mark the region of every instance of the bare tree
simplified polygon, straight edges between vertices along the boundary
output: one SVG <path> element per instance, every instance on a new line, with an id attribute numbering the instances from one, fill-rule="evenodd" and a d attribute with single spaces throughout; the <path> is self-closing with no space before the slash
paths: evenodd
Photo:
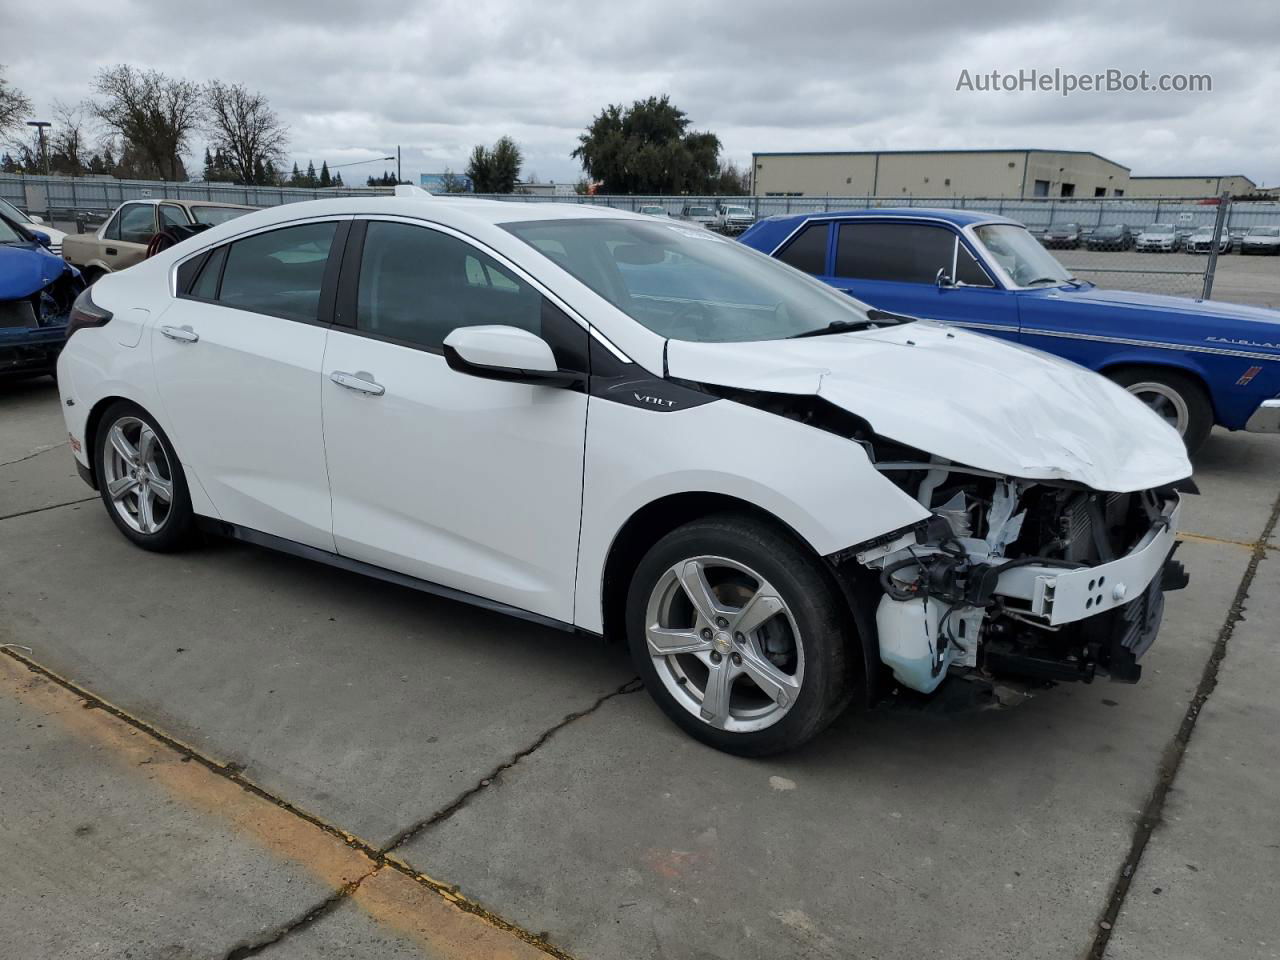
<path id="1" fill-rule="evenodd" d="M 0 64 L 0 133 L 18 124 L 31 109 L 31 101 L 19 90 L 7 82 L 4 78 L 5 67 Z"/>
<path id="2" fill-rule="evenodd" d="M 88 166 L 90 148 L 86 129 L 87 123 L 83 110 L 80 106 L 54 101 L 53 110 L 54 125 L 51 132 L 48 148 L 54 159 L 55 166 L 65 167 L 67 173 L 73 176 L 82 174 Z"/>
<path id="3" fill-rule="evenodd" d="M 132 148 L 164 180 L 179 180 L 184 174 L 182 159 L 191 137 L 198 129 L 204 117 L 200 86 L 184 79 L 170 77 L 154 70 L 141 70 L 126 64 L 100 70 L 93 83 L 99 99 L 89 101 L 88 107 L 93 116 L 122 138 L 125 150 Z"/>
<path id="4" fill-rule="evenodd" d="M 203 87 L 211 146 L 222 151 L 240 183 L 255 184 L 261 172 L 283 162 L 288 141 L 288 128 L 282 124 L 261 93 L 251 91 L 241 84 L 230 84 L 215 80 Z"/>

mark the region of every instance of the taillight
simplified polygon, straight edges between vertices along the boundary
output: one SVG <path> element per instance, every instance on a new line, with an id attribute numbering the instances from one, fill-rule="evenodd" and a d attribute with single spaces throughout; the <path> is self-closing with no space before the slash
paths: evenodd
<path id="1" fill-rule="evenodd" d="M 105 325 L 113 316 L 111 312 L 95 304 L 91 295 L 92 287 L 86 287 L 77 297 L 73 304 L 66 327 L 66 335 L 68 339 L 78 330 L 87 327 L 99 327 Z"/>

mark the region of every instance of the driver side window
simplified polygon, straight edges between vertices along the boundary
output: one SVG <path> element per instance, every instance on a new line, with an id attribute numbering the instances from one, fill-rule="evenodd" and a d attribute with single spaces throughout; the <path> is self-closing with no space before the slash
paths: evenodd
<path id="1" fill-rule="evenodd" d="M 915 223 L 878 223 L 846 222 L 839 227 L 835 272 L 837 276 L 856 279 L 928 284 L 935 283 L 939 269 L 951 275 L 956 238 L 954 233 L 944 227 Z"/>

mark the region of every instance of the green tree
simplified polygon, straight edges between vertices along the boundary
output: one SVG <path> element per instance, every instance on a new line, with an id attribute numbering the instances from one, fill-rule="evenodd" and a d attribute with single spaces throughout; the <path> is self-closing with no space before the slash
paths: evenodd
<path id="1" fill-rule="evenodd" d="M 470 156 L 466 173 L 471 180 L 475 191 L 479 193 L 512 193 L 518 180 L 523 160 L 522 152 L 512 138 L 504 136 L 498 139 L 492 148 L 487 148 L 483 145 L 475 145 Z"/>
<path id="2" fill-rule="evenodd" d="M 333 186 L 338 187 L 344 186 L 342 175 L 340 171 L 339 171 L 334 174 L 333 179 Z"/>
<path id="3" fill-rule="evenodd" d="M 332 179 L 327 165 L 327 161 L 322 161 L 322 165 L 318 182 L 318 186 L 322 188 L 327 188 L 332 186 Z"/>
<path id="4" fill-rule="evenodd" d="M 296 160 L 293 164 L 292 170 L 288 182 L 290 186 L 303 186 L 302 177 Z"/>
<path id="5" fill-rule="evenodd" d="M 720 140 L 711 132 L 689 131 L 690 121 L 686 115 L 664 95 L 634 102 L 629 108 L 610 104 L 598 115 L 579 138 L 579 145 L 571 155 L 580 161 L 589 179 L 600 182 L 604 193 L 649 194 L 710 193 L 718 183 L 721 171 L 719 162 Z"/>
<path id="6" fill-rule="evenodd" d="M 318 179 L 313 161 L 309 161 L 307 169 L 304 178 L 304 185 L 310 188 L 314 188 L 318 186 Z"/>

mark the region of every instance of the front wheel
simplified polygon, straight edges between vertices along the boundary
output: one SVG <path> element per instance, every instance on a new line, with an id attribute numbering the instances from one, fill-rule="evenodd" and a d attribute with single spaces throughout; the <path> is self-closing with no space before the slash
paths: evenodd
<path id="1" fill-rule="evenodd" d="M 194 524 L 192 506 L 181 465 L 167 436 L 149 414 L 137 405 L 127 401 L 117 401 L 104 412 L 94 443 L 95 471 L 101 497 L 113 522 L 126 538 L 145 549 L 166 552 L 178 549 L 189 540 Z"/>
<path id="2" fill-rule="evenodd" d="M 1208 438 L 1214 419 L 1212 405 L 1204 388 L 1191 376 L 1169 369 L 1142 367 L 1121 370 L 1109 375 L 1112 380 L 1140 399 L 1178 431 L 1183 438 L 1189 454 L 1194 454 Z"/>
<path id="3" fill-rule="evenodd" d="M 686 524 L 661 539 L 638 565 L 628 594 L 626 620 L 631 654 L 648 689 L 663 711 L 688 734 L 718 749 L 744 756 L 761 756 L 796 748 L 823 730 L 847 704 L 847 649 L 843 605 L 819 561 L 787 534 L 754 518 L 726 513 Z"/>

